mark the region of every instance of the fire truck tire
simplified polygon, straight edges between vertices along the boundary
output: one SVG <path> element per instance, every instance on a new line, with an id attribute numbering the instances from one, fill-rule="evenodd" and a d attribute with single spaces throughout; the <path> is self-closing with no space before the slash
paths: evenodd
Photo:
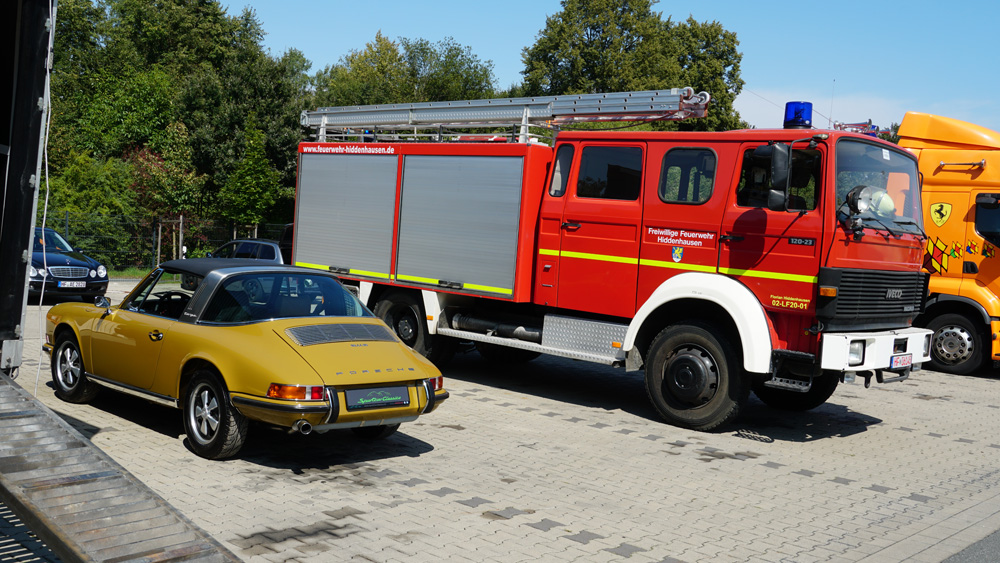
<path id="1" fill-rule="evenodd" d="M 654 407 L 667 422 L 682 427 L 704 431 L 712 430 L 734 420 L 748 399 L 750 390 L 748 378 L 743 375 L 738 347 L 734 346 L 720 333 L 708 324 L 694 322 L 670 326 L 662 330 L 653 341 L 648 351 L 645 375 L 647 392 Z"/>
<path id="2" fill-rule="evenodd" d="M 456 341 L 452 338 L 428 334 L 423 306 L 415 295 L 409 292 L 391 291 L 379 299 L 374 308 L 374 314 L 383 319 L 404 343 L 440 367 L 446 364 L 454 355 L 456 348 Z"/>
<path id="3" fill-rule="evenodd" d="M 932 370 L 961 375 L 965 375 L 975 372 L 983 365 L 983 340 L 981 332 L 973 322 L 965 315 L 952 313 L 938 316 L 934 318 L 927 324 L 927 328 L 933 331 L 930 359 L 930 366 Z"/>
<path id="4" fill-rule="evenodd" d="M 504 364 L 517 364 L 526 363 L 540 356 L 539 352 L 515 348 L 482 342 L 476 342 L 475 347 L 483 359 L 493 363 Z"/>
<path id="5" fill-rule="evenodd" d="M 755 381 L 752 388 L 755 396 L 768 406 L 775 409 L 789 411 L 807 411 L 823 405 L 833 394 L 839 383 L 839 376 L 832 374 L 828 374 L 814 379 L 810 390 L 805 393 L 767 387 L 763 385 L 763 380 Z"/>

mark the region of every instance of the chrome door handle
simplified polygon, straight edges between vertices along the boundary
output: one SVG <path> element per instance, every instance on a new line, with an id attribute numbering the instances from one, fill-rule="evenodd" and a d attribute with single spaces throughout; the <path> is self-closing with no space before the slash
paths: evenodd
<path id="1" fill-rule="evenodd" d="M 164 333 L 157 331 L 159 330 L 155 330 L 153 331 L 148 333 L 150 340 L 156 342 L 156 341 L 160 341 L 164 337 Z"/>

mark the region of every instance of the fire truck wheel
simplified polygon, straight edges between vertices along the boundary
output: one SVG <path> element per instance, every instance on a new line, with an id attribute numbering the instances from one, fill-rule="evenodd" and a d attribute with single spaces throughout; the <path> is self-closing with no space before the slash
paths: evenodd
<path id="1" fill-rule="evenodd" d="M 747 401 L 750 389 L 747 377 L 743 377 L 738 349 L 730 345 L 727 339 L 709 326 L 701 323 L 671 325 L 661 331 L 649 348 L 645 373 L 647 391 L 652 403 L 662 417 L 671 424 L 702 431 L 712 430 L 735 419 L 742 405 Z"/>
<path id="2" fill-rule="evenodd" d="M 957 314 L 945 314 L 934 318 L 928 323 L 927 328 L 933 331 L 931 350 L 930 366 L 932 370 L 961 375 L 969 374 L 980 368 L 983 363 L 983 340 L 979 330 L 965 315 Z"/>
<path id="3" fill-rule="evenodd" d="M 839 376 L 829 374 L 813 379 L 811 389 L 805 393 L 767 387 L 763 385 L 763 380 L 755 381 L 752 387 L 754 394 L 764 403 L 771 408 L 788 411 L 807 411 L 824 404 L 833 394 L 839 383 Z"/>
<path id="4" fill-rule="evenodd" d="M 528 362 L 540 356 L 539 352 L 515 348 L 482 342 L 476 342 L 475 346 L 482 358 L 492 363 L 507 364 L 518 364 Z"/>
<path id="5" fill-rule="evenodd" d="M 383 319 L 386 323 L 406 345 L 424 356 L 440 367 L 446 364 L 455 354 L 455 339 L 428 334 L 423 306 L 415 295 L 409 292 L 393 291 L 386 294 L 378 300 L 373 311 L 375 315 Z"/>

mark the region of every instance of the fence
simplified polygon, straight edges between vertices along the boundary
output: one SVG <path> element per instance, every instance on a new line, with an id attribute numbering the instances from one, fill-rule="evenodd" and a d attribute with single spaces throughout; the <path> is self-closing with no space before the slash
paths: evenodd
<path id="1" fill-rule="evenodd" d="M 185 217 L 172 218 L 86 214 L 65 212 L 49 216 L 46 226 L 60 233 L 74 248 L 99 261 L 112 271 L 135 269 L 148 270 L 162 261 L 181 257 L 182 247 L 186 249 L 186 257 L 201 257 L 226 242 L 235 238 L 253 237 L 278 239 L 285 224 L 263 224 L 255 226 L 235 225 L 227 221 L 196 219 Z"/>

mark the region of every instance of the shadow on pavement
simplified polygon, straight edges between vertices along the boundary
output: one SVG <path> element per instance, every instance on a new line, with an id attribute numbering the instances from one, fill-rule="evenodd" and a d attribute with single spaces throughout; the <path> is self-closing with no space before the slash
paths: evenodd
<path id="1" fill-rule="evenodd" d="M 501 365 L 485 361 L 475 352 L 456 357 L 443 371 L 446 379 L 452 378 L 467 382 L 516 391 L 565 403 L 609 410 L 620 410 L 637 417 L 660 423 L 662 419 L 649 402 L 642 372 L 626 373 L 620 369 L 567 359 L 543 357 L 524 364 Z M 738 420 L 733 424 L 720 429 L 719 433 L 735 432 L 738 436 L 765 442 L 777 441 L 802 442 L 835 437 L 844 437 L 865 432 L 869 427 L 882 423 L 880 419 L 838 405 L 836 392 L 829 402 L 811 411 L 803 412 L 779 411 L 766 406 L 752 395 Z"/>
<path id="2" fill-rule="evenodd" d="M 329 469 L 340 465 L 361 463 L 402 456 L 415 457 L 433 450 L 433 446 L 406 434 L 406 425 L 401 426 L 400 430 L 384 440 L 372 441 L 361 439 L 348 430 L 331 431 L 324 434 L 315 433 L 305 436 L 251 422 L 247 440 L 238 458 L 250 463 L 300 473 L 308 469 Z M 92 402 L 86 405 L 175 440 L 184 435 L 181 411 L 149 402 L 137 397 L 103 389 Z M 55 412 L 91 441 L 98 433 L 120 431 L 114 427 L 98 427 L 60 411 L 55 407 Z M 188 447 L 186 437 L 183 443 L 191 456 L 196 456 Z"/>

